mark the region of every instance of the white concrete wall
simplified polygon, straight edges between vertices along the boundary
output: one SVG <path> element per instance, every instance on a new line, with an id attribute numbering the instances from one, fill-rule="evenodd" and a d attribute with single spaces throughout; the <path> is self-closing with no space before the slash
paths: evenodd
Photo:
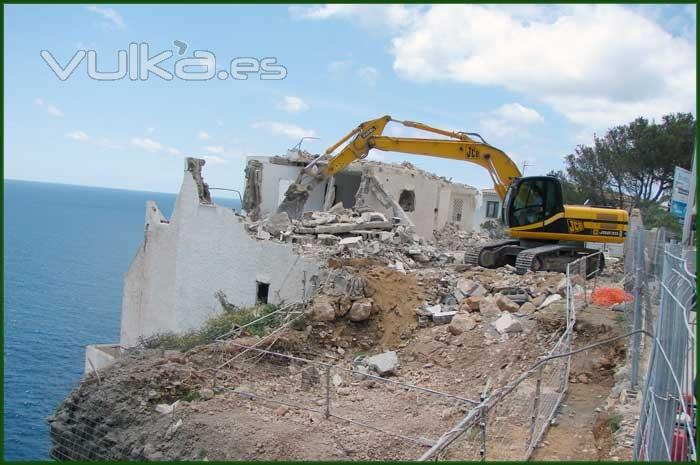
<path id="1" fill-rule="evenodd" d="M 117 359 L 121 350 L 120 346 L 116 344 L 94 344 L 86 346 L 85 355 L 84 374 L 89 374 L 96 370 L 100 370 L 113 364 Z"/>
<path id="2" fill-rule="evenodd" d="M 280 181 L 287 181 L 287 186 L 295 181 L 302 168 L 298 166 L 277 164 L 269 162 L 272 157 L 247 157 L 250 159 L 259 161 L 263 164 L 262 169 L 262 184 L 260 189 L 262 200 L 261 198 L 260 211 L 262 216 L 275 212 L 280 203 L 280 199 L 284 197 L 284 192 L 280 192 Z M 318 186 L 311 194 L 305 205 L 304 211 L 315 211 L 322 210 L 323 206 L 325 187 L 325 183 Z"/>
<path id="3" fill-rule="evenodd" d="M 489 220 L 499 220 L 501 215 L 502 202 L 499 196 L 495 191 L 487 190 L 482 190 L 480 198 L 479 206 L 476 210 L 476 213 L 474 222 L 476 229 L 480 229 L 480 225 Z M 489 201 L 497 201 L 499 205 L 498 206 L 498 210 L 497 218 L 487 218 L 486 214 L 487 212 L 487 206 Z"/>
<path id="4" fill-rule="evenodd" d="M 414 223 L 418 234 L 427 238 L 432 238 L 433 231 L 441 229 L 452 217 L 453 195 L 464 199 L 463 205 L 462 220 L 459 224 L 460 228 L 466 230 L 471 230 L 475 229 L 474 218 L 474 211 L 477 205 L 478 190 L 458 185 L 399 166 L 383 165 L 367 167 L 377 179 L 389 196 L 398 201 L 402 190 L 413 190 L 415 194 L 415 211 L 405 213 Z"/>
<path id="5" fill-rule="evenodd" d="M 256 302 L 256 281 L 270 283 L 269 302 L 275 304 L 300 300 L 302 296 L 302 273 L 307 271 L 307 282 L 319 271 L 317 262 L 303 258 L 293 252 L 290 245 L 268 241 L 258 241 L 246 232 L 242 221 L 231 209 L 215 205 L 200 204 L 196 184 L 191 174 L 186 170 L 170 223 L 166 223 L 154 202 L 148 202 L 147 207 L 144 242 L 130 266 L 125 278 L 121 327 L 121 345 L 126 348 L 136 345 L 140 338 L 166 332 L 182 332 L 199 326 L 208 318 L 222 310 L 215 296 L 216 291 L 223 291 L 231 303 L 240 306 L 251 306 Z"/>

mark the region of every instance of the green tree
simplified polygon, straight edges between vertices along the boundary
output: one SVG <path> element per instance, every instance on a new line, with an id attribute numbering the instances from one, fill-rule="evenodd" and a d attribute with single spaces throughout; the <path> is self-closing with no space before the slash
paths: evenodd
<path id="1" fill-rule="evenodd" d="M 573 153 L 566 156 L 566 179 L 573 184 L 578 195 L 589 200 L 591 204 L 610 206 L 647 208 L 652 203 L 662 202 L 672 188 L 674 168 L 678 166 L 688 169 L 691 163 L 696 129 L 696 121 L 690 112 L 665 115 L 660 123 L 650 122 L 644 118 L 638 118 L 627 125 L 617 126 L 607 131 L 603 137 L 594 136 L 594 143 L 592 147 L 581 145 L 576 148 Z"/>

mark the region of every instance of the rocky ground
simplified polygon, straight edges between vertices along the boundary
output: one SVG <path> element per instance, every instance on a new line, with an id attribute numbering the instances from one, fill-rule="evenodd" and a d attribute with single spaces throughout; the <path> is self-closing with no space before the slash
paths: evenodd
<path id="1" fill-rule="evenodd" d="M 242 347 L 261 342 L 252 335 L 202 346 L 183 352 L 136 349 L 97 376 L 88 376 L 50 418 L 54 458 L 118 460 L 413 460 L 461 418 L 479 398 L 485 387 L 500 387 L 523 372 L 554 344 L 565 326 L 565 282 L 562 274 L 543 272 L 516 275 L 511 267 L 491 270 L 463 265 L 458 255 L 485 238 L 447 233 L 428 243 L 395 229 L 378 230 L 389 234 L 340 246 L 342 239 L 314 238 L 329 241 L 328 264 L 317 293 L 301 318 L 260 346 L 298 359 L 242 351 Z M 613 422 L 606 419 L 615 367 L 623 356 L 623 341 L 573 358 L 569 395 L 534 458 L 544 460 L 613 458 Z M 528 413 L 505 408 L 495 411 L 499 427 L 490 434 L 491 459 L 520 459 L 527 439 Z M 589 306 L 580 313 L 574 344 L 579 347 L 620 333 L 620 325 L 611 309 Z M 311 228 L 344 223 L 384 223 L 381 218 L 338 212 L 332 221 L 327 218 L 308 218 L 294 228 Z M 440 459 L 477 459 L 474 435 L 456 443 Z M 515 405 L 530 403 L 535 385 L 528 380 L 510 401 Z M 380 374 L 401 384 L 381 382 L 361 374 Z M 413 389 L 411 385 L 453 395 L 448 397 Z M 612 268 L 600 282 L 619 280 Z M 332 414 L 349 420 L 325 416 L 327 394 Z M 573 292 L 579 296 L 587 291 L 578 281 Z M 325 367 L 303 360 L 334 365 L 327 378 Z M 367 254 L 372 247 L 380 247 L 381 254 Z"/>

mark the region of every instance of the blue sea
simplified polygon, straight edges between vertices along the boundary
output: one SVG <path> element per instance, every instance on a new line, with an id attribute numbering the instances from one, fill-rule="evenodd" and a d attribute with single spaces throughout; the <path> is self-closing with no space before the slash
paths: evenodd
<path id="1" fill-rule="evenodd" d="M 142 241 L 146 200 L 155 200 L 168 218 L 175 203 L 175 195 L 158 193 L 9 180 L 4 180 L 4 459 L 9 460 L 48 460 L 49 440 L 46 418 L 58 404 L 79 382 L 83 373 L 85 344 L 118 342 L 123 278 Z M 215 203 L 238 208 L 238 200 L 217 199 Z"/>

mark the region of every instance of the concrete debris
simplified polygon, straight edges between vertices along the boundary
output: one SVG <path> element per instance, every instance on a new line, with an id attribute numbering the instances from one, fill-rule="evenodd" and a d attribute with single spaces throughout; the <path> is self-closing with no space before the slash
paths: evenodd
<path id="1" fill-rule="evenodd" d="M 432 320 L 435 324 L 440 325 L 448 324 L 452 321 L 454 316 L 457 315 L 457 311 L 448 311 L 444 312 L 432 313 Z"/>
<path id="2" fill-rule="evenodd" d="M 519 321 L 509 313 L 504 313 L 502 316 L 492 323 L 492 326 L 501 334 L 521 332 L 522 331 L 522 327 Z"/>
<path id="3" fill-rule="evenodd" d="M 522 305 L 521 305 L 518 311 L 520 313 L 528 315 L 534 313 L 537 309 L 533 303 L 529 302 L 526 302 Z"/>
<path id="4" fill-rule="evenodd" d="M 363 240 L 364 239 L 360 236 L 357 236 L 353 237 L 348 237 L 343 239 L 338 242 L 342 246 L 352 246 L 359 245 Z"/>
<path id="5" fill-rule="evenodd" d="M 520 308 L 518 304 L 514 302 L 507 296 L 501 294 L 497 294 L 495 300 L 496 304 L 501 311 L 510 312 L 517 312 Z"/>
<path id="6" fill-rule="evenodd" d="M 179 404 L 180 402 L 179 400 L 171 404 L 157 404 L 155 408 L 157 412 L 165 415 L 166 414 L 171 414 Z"/>
<path id="7" fill-rule="evenodd" d="M 292 224 L 287 213 L 285 211 L 280 213 L 273 213 L 264 218 L 260 226 L 264 230 L 271 234 L 272 237 L 279 238 L 282 233 L 287 231 L 291 231 L 292 227 Z"/>
<path id="8" fill-rule="evenodd" d="M 343 386 L 343 381 L 342 377 L 338 374 L 334 374 L 332 377 L 332 382 L 335 387 L 340 387 L 342 384 Z"/>
<path id="9" fill-rule="evenodd" d="M 398 366 L 398 357 L 396 351 L 388 351 L 381 354 L 369 357 L 364 360 L 364 362 L 370 369 L 374 371 L 380 376 L 384 376 L 393 374 Z"/>
<path id="10" fill-rule="evenodd" d="M 562 300 L 562 296 L 559 294 L 552 294 L 545 298 L 543 302 L 538 306 L 538 309 L 542 309 L 557 301 Z"/>
<path id="11" fill-rule="evenodd" d="M 456 314 L 452 319 L 448 327 L 448 331 L 453 335 L 457 336 L 467 331 L 469 331 L 475 328 L 477 324 L 474 318 L 469 314 Z"/>

